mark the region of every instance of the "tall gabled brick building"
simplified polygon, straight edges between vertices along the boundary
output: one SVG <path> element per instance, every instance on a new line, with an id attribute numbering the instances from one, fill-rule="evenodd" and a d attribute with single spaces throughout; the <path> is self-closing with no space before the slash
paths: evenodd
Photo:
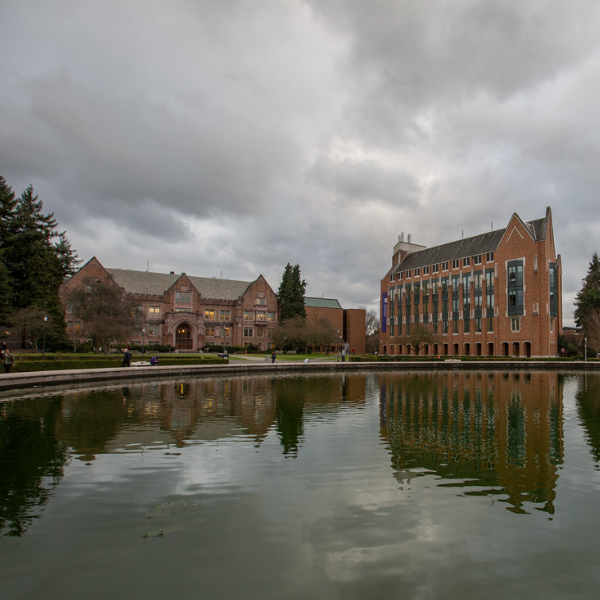
<path id="1" fill-rule="evenodd" d="M 417 324 L 426 326 L 433 334 L 435 341 L 424 348 L 420 354 L 452 356 L 506 356 L 537 357 L 557 355 L 557 336 L 562 333 L 562 274 L 561 259 L 555 250 L 551 211 L 549 207 L 544 218 L 525 222 L 514 212 L 506 228 L 430 248 L 411 243 L 410 235 L 407 242 L 401 235 L 393 251 L 392 266 L 381 282 L 381 321 L 380 352 L 386 354 L 410 354 L 406 337 Z"/>
<path id="2" fill-rule="evenodd" d="M 68 336 L 71 340 L 84 339 L 81 332 L 82 324 L 69 312 L 65 299 L 70 289 L 83 284 L 88 277 L 112 282 L 117 287 L 132 301 L 140 317 L 140 327 L 129 342 L 133 344 L 169 344 L 181 350 L 197 350 L 207 344 L 230 346 L 242 346 L 252 343 L 265 350 L 272 347 L 271 332 L 278 322 L 278 301 L 276 295 L 262 275 L 251 282 L 190 276 L 173 272 L 166 274 L 106 268 L 94 257 L 71 278 L 61 286 L 60 294 L 65 305 Z"/>

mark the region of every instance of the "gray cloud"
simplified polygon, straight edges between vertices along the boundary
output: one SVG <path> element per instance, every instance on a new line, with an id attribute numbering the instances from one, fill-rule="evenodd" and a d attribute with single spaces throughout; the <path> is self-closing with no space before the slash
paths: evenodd
<path id="1" fill-rule="evenodd" d="M 400 231 L 411 232 L 418 243 L 433 245 L 504 226 L 514 211 L 527 220 L 542 217 L 548 204 L 553 210 L 557 247 L 563 256 L 566 321 L 571 318 L 571 303 L 597 244 L 600 222 L 598 161 L 600 149 L 596 102 L 600 88 L 600 8 L 591 0 L 576 0 L 572 3 L 462 0 L 423 2 L 380 0 L 369 3 L 356 0 L 274 2 L 187 0 L 165 0 L 20 2 L 4 2 L 0 73 L 0 172 L 17 191 L 31 183 L 86 260 L 95 254 L 105 265 L 158 270 L 247 279 L 263 273 L 276 289 L 286 262 L 300 263 L 311 294 L 338 297 L 345 306 L 378 305 L 379 281 L 389 266 L 391 249 Z"/>

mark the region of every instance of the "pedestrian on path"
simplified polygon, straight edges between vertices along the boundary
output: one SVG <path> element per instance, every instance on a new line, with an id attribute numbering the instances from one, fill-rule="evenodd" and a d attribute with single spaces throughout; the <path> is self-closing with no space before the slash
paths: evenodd
<path id="1" fill-rule="evenodd" d="M 122 367 L 130 367 L 131 363 L 131 355 L 130 348 L 128 345 L 123 356 L 123 360 Z"/>
<path id="2" fill-rule="evenodd" d="M 8 348 L 4 350 L 3 355 L 4 353 L 4 358 L 3 362 L 5 373 L 9 373 L 12 366 L 16 364 L 14 357 L 10 352 Z"/>

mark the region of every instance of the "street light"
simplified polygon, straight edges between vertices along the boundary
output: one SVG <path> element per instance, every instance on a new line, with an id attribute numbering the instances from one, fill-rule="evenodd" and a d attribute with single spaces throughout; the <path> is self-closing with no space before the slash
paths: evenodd
<path id="1" fill-rule="evenodd" d="M 45 350 L 46 332 L 46 325 L 48 320 L 48 316 L 44 316 L 43 321 L 44 321 L 43 330 L 43 357 L 45 357 Z"/>
<path id="2" fill-rule="evenodd" d="M 145 352 L 145 335 L 146 331 L 145 328 L 142 328 L 142 354 L 146 353 Z"/>

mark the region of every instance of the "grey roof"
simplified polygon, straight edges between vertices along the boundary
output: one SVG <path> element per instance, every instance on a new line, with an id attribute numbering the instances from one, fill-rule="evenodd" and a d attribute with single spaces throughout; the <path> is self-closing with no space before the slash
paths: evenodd
<path id="1" fill-rule="evenodd" d="M 402 271 L 440 263 L 444 261 L 449 261 L 495 251 L 504 235 L 505 229 L 495 231 L 433 247 L 407 255 L 403 261 L 396 266 L 395 271 Z"/>
<path id="2" fill-rule="evenodd" d="M 504 235 L 506 228 L 459 240 L 408 254 L 399 264 L 395 266 L 393 272 L 398 272 L 454 260 L 495 251 L 498 247 Z M 534 240 L 538 241 L 546 239 L 548 221 L 547 216 L 543 218 L 524 223 Z"/>
<path id="3" fill-rule="evenodd" d="M 146 294 L 161 296 L 173 286 L 182 274 L 167 274 L 135 271 L 123 269 L 106 268 L 107 272 L 112 276 L 116 283 L 128 293 L 137 294 Z M 188 276 L 189 280 L 199 292 L 203 298 L 226 300 L 235 300 L 242 296 L 253 282 L 230 280 L 225 279 Z"/>
<path id="4" fill-rule="evenodd" d="M 532 233 L 532 237 L 537 241 L 545 240 L 546 239 L 548 219 L 546 218 L 543 218 L 528 222 L 527 225 Z"/>
<path id="5" fill-rule="evenodd" d="M 342 307 L 337 299 L 332 299 L 313 297 L 305 297 L 305 307 L 330 308 L 342 309 Z"/>

